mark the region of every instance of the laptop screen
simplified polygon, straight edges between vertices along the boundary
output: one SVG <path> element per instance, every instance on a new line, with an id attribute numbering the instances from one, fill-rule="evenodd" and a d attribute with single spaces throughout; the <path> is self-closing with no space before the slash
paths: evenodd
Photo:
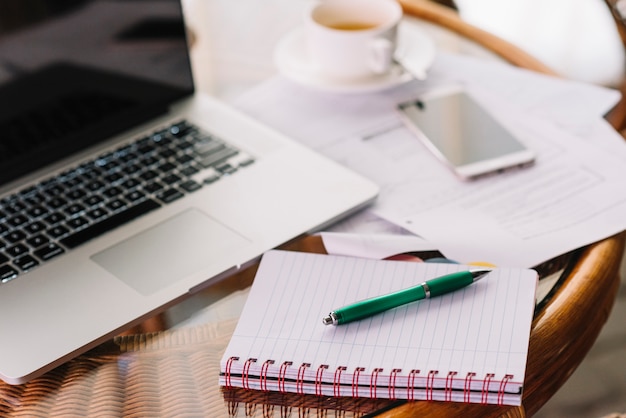
<path id="1" fill-rule="evenodd" d="M 0 185 L 137 125 L 166 111 L 171 103 L 193 92 L 193 83 L 180 0 L 0 0 Z"/>

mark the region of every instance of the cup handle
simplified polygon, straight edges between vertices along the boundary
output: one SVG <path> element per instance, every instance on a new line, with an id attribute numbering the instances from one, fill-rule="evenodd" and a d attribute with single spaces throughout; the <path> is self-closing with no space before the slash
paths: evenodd
<path id="1" fill-rule="evenodd" d="M 383 38 L 375 38 L 370 45 L 370 69 L 377 74 L 384 74 L 389 70 L 393 61 L 393 55 L 394 51 L 393 44 L 389 39 Z"/>

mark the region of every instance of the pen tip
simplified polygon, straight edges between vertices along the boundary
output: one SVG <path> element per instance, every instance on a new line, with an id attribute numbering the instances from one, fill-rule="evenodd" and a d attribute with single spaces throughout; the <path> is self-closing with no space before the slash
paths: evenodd
<path id="1" fill-rule="evenodd" d="M 471 270 L 471 273 L 474 281 L 476 281 L 483 277 L 492 271 L 494 270 L 490 269 L 473 269 L 475 270 Z"/>
<path id="2" fill-rule="evenodd" d="M 323 324 L 326 325 L 330 325 L 334 322 L 333 321 L 330 315 L 328 315 L 322 319 Z"/>

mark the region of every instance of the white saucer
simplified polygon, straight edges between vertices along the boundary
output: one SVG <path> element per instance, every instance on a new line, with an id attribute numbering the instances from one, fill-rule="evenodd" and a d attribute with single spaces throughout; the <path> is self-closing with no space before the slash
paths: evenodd
<path id="1" fill-rule="evenodd" d="M 300 28 L 289 33 L 278 42 L 274 54 L 274 60 L 280 73 L 297 83 L 322 90 L 340 93 L 359 93 L 372 92 L 387 89 L 409 81 L 416 78 L 403 67 L 409 67 L 412 73 L 420 75 L 423 79 L 435 59 L 435 46 L 433 41 L 413 24 L 401 24 L 398 29 L 398 48 L 396 52 L 396 58 L 405 66 L 395 65 L 389 73 L 355 81 L 340 81 L 326 78 L 312 70 L 306 51 L 304 29 Z"/>

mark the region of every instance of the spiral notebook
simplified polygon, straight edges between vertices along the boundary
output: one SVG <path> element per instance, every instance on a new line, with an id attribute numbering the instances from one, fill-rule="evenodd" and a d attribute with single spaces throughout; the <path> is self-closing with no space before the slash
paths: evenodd
<path id="1" fill-rule="evenodd" d="M 220 384 L 227 387 L 330 396 L 449 401 L 517 405 L 521 402 L 531 323 L 534 309 L 538 275 L 534 270 L 498 268 L 472 285 L 443 296 L 411 303 L 369 318 L 340 326 L 325 326 L 321 319 L 334 309 L 356 301 L 416 285 L 428 279 L 469 268 L 461 265 L 377 260 L 327 255 L 270 250 L 264 255 L 242 314 L 221 362 Z"/>

